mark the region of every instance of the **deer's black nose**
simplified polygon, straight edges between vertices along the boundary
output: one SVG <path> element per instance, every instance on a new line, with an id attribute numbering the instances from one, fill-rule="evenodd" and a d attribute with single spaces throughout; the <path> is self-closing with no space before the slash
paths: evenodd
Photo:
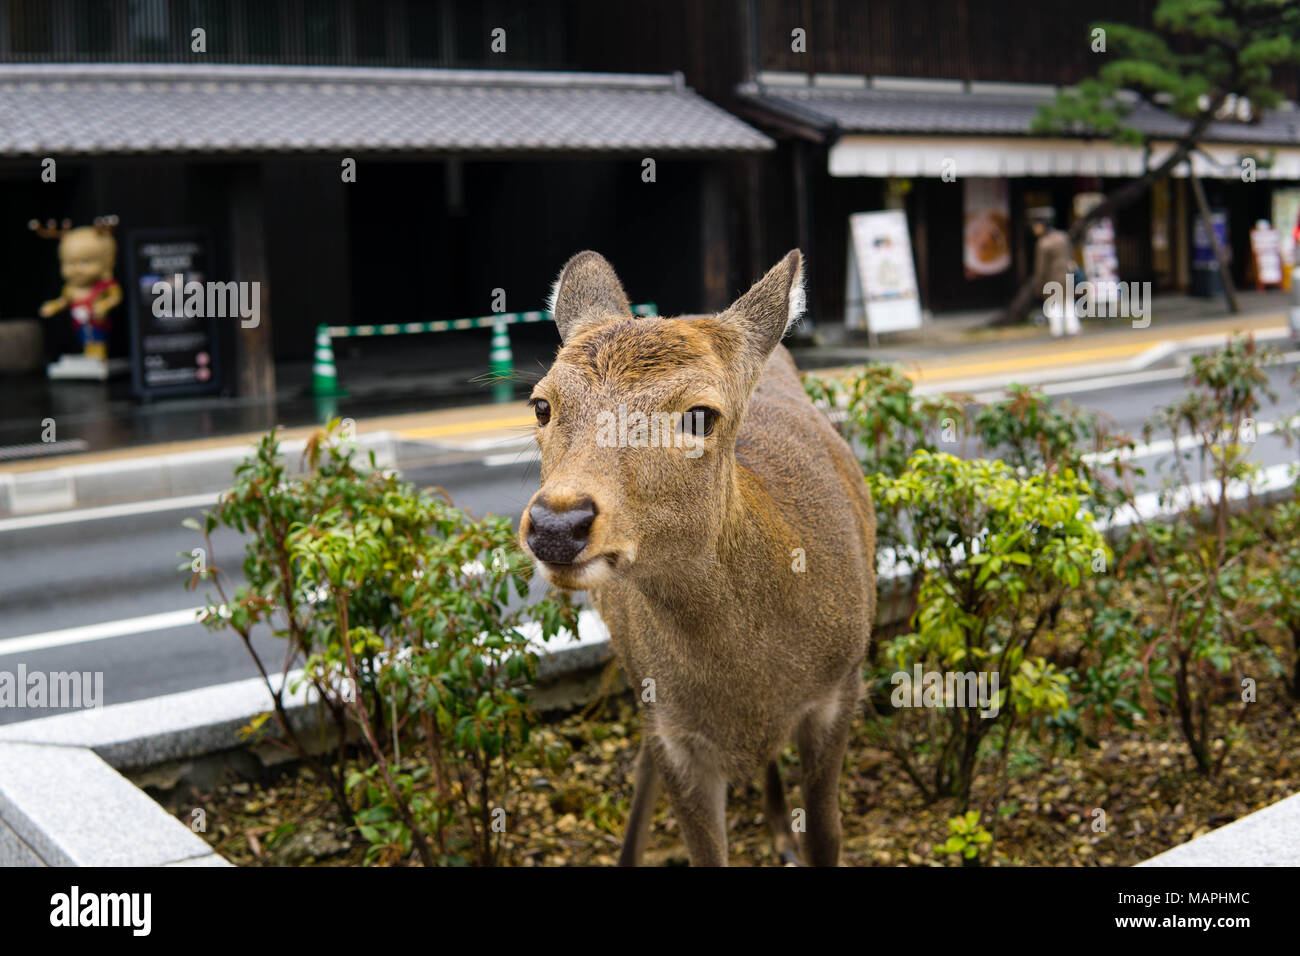
<path id="1" fill-rule="evenodd" d="M 530 524 L 527 535 L 527 543 L 533 554 L 542 561 L 552 564 L 569 564 L 585 547 L 591 527 L 597 512 L 594 502 L 586 497 L 564 510 L 552 510 L 545 498 L 541 498 L 529 510 Z"/>

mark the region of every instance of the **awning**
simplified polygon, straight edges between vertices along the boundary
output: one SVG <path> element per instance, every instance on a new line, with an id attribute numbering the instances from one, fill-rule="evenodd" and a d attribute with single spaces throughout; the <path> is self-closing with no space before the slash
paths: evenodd
<path id="1" fill-rule="evenodd" d="M 644 152 L 648 155 L 762 151 L 774 147 L 771 139 L 688 89 L 678 76 L 557 72 L 112 64 L 43 64 L 0 67 L 0 154 L 25 155 L 252 152 L 367 152 L 545 154 L 584 152 Z"/>
<path id="2" fill-rule="evenodd" d="M 1090 140 L 973 137 L 844 135 L 830 148 L 828 166 L 832 176 L 965 178 L 970 177 L 1042 177 L 1065 176 L 1134 177 L 1142 175 L 1147 161 L 1154 168 L 1173 150 L 1173 143 L 1155 143 L 1148 161 L 1141 149 Z M 1257 179 L 1300 180 L 1300 147 L 1273 147 L 1256 144 L 1204 144 L 1201 154 L 1193 154 L 1192 163 L 1198 178 L 1242 179 L 1243 170 L 1252 169 Z M 1175 167 L 1174 176 L 1187 176 L 1187 162 Z M 1254 160 L 1253 167 L 1243 161 Z"/>
<path id="3" fill-rule="evenodd" d="M 750 119 L 831 144 L 829 166 L 831 175 L 941 177 L 947 169 L 954 176 L 1137 176 L 1146 168 L 1141 149 L 1116 145 L 1109 140 L 1042 136 L 1031 131 L 1040 107 L 1056 98 L 1054 86 L 901 78 L 764 73 L 759 82 L 742 84 L 737 91 Z M 1300 179 L 1300 109 L 1288 104 L 1251 122 L 1220 121 L 1209 125 L 1201 142 L 1208 157 L 1195 156 L 1193 162 L 1198 176 L 1227 178 L 1241 177 L 1244 158 L 1254 158 L 1257 179 Z M 1156 165 L 1188 127 L 1188 121 L 1133 97 L 1127 123 L 1153 140 L 1152 165 Z M 1185 164 L 1175 175 L 1187 175 Z"/>

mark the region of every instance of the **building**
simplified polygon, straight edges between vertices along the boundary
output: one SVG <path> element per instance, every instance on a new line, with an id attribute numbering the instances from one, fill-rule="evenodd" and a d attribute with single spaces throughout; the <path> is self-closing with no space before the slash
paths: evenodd
<path id="1" fill-rule="evenodd" d="M 0 206 L 7 214 L 0 231 L 7 280 L 0 284 L 0 317 L 28 319 L 59 284 L 51 249 L 26 230 L 27 220 L 117 214 L 120 234 L 182 227 L 210 237 L 210 277 L 261 284 L 262 309 L 256 329 L 223 323 L 226 388 L 250 397 L 275 393 L 275 364 L 309 359 L 316 325 L 424 321 L 541 308 L 560 264 L 580 248 L 598 247 L 617 263 L 632 294 L 677 312 L 724 306 L 731 289 L 750 278 L 737 252 L 745 224 L 729 214 L 737 168 L 774 147 L 771 139 L 690 89 L 680 72 L 596 72 L 580 59 L 579 49 L 625 41 L 589 26 L 571 35 L 545 5 L 293 1 L 232 4 L 7 0 L 0 4 Z M 118 311 L 110 355 L 128 353 L 126 309 Z M 554 338 L 553 329 L 519 330 L 518 334 Z M 66 350 L 55 334 L 47 352 Z M 389 343 L 396 362 L 405 346 Z M 56 178 L 42 180 L 51 159 Z"/>
<path id="2" fill-rule="evenodd" d="M 1004 305 L 1032 265 L 1024 211 L 1050 205 L 1067 226 L 1079 195 L 1106 191 L 1142 173 L 1142 154 L 1103 141 L 1039 137 L 1029 129 L 1039 104 L 1098 68 L 1088 31 L 1095 19 L 1149 23 L 1156 0 L 1099 0 L 1084 6 L 1008 0 L 991 16 L 962 2 L 748 0 L 531 3 L 527 0 L 0 0 L 0 249 L 7 272 L 0 289 L 0 323 L 26 319 L 59 282 L 50 249 L 26 231 L 27 220 L 117 214 L 124 237 L 137 229 L 191 228 L 210 237 L 215 276 L 262 283 L 264 321 L 253 330 L 222 325 L 225 390 L 253 397 L 274 394 L 277 366 L 309 361 L 315 326 L 453 318 L 540 307 L 557 267 L 578 248 L 597 247 L 614 261 L 635 300 L 653 296 L 664 313 L 720 308 L 794 244 L 808 253 L 811 310 L 819 323 L 843 319 L 850 213 L 889 208 L 906 211 L 922 305 L 933 313 Z M 1251 281 L 1248 229 L 1286 199 L 1300 207 L 1300 113 L 1291 106 L 1252 124 L 1226 121 L 1213 127 L 1197 168 L 1213 206 L 1226 212 L 1238 283 Z M 1114 223 L 1119 274 L 1173 291 L 1195 288 L 1194 209 L 1184 174 L 1120 213 Z M 1005 219 L 1005 255 L 982 275 L 967 268 L 964 219 L 975 194 Z M 1133 121 L 1156 135 L 1175 137 L 1182 124 L 1156 107 L 1138 105 Z M 128 354 L 125 312 L 120 311 L 111 353 Z M 536 327 L 515 334 L 547 345 L 554 330 Z M 1242 159 L 1258 161 L 1258 181 L 1241 181 Z M 408 345 L 374 342 L 400 364 Z M 57 181 L 41 181 L 46 158 L 57 161 Z M 52 324 L 48 354 L 67 346 Z M 465 355 L 448 332 L 444 355 Z M 1300 90 L 1290 74 L 1280 79 L 1292 99 Z"/>

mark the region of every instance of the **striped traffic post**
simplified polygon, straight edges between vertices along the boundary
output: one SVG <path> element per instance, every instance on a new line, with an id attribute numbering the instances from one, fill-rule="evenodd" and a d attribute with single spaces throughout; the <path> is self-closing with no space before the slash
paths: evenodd
<path id="1" fill-rule="evenodd" d="M 339 396 L 345 394 L 344 390 L 339 386 L 330 327 L 325 325 L 317 325 L 312 377 L 312 394 L 316 396 Z"/>
<path id="2" fill-rule="evenodd" d="M 493 330 L 489 360 L 495 401 L 509 401 L 513 395 L 513 360 L 507 327 L 511 324 L 550 321 L 553 317 L 549 311 L 536 310 L 516 313 L 502 313 L 472 318 L 375 325 L 337 326 L 317 326 L 315 356 L 313 367 L 312 394 L 321 397 L 347 395 L 340 385 L 332 347 L 332 338 L 371 337 L 489 328 Z M 657 307 L 653 302 L 633 306 L 634 313 L 639 316 L 658 316 Z"/>
<path id="3" fill-rule="evenodd" d="M 508 331 L 507 323 L 504 319 L 494 324 L 490 355 L 490 373 L 494 381 L 493 388 L 494 401 L 501 403 L 512 401 L 513 393 L 513 360 Z"/>

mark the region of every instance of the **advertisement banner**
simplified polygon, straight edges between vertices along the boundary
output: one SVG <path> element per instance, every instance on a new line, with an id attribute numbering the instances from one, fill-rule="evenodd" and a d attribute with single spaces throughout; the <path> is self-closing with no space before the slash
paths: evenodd
<path id="1" fill-rule="evenodd" d="M 967 279 L 977 279 L 1000 274 L 1011 267 L 1011 243 L 1008 180 L 1000 178 L 969 178 L 963 180 L 964 200 L 964 270 Z"/>
<path id="2" fill-rule="evenodd" d="M 851 214 L 850 219 L 850 237 L 848 253 L 846 308 L 846 324 L 848 328 L 864 328 L 873 333 L 919 328 L 923 324 L 906 215 L 901 209 Z"/>
<path id="3" fill-rule="evenodd" d="M 1289 267 L 1297 264 L 1297 228 L 1300 224 L 1300 189 L 1292 188 L 1275 188 L 1272 198 L 1272 222 L 1277 230 L 1281 253 L 1284 263 Z"/>
<path id="4" fill-rule="evenodd" d="M 1259 220 L 1251 231 L 1250 239 L 1256 274 L 1256 282 L 1259 287 L 1282 284 L 1282 261 L 1280 250 L 1278 233 L 1267 220 Z"/>
<path id="5" fill-rule="evenodd" d="M 206 307 L 206 298 L 201 296 L 201 307 L 188 307 L 187 302 L 200 306 L 187 291 L 191 283 L 205 283 L 212 268 L 210 240 L 202 230 L 171 229 L 134 231 L 128 238 L 128 295 L 130 318 L 132 375 L 134 393 L 143 398 L 216 392 L 223 386 L 219 363 L 216 319 Z"/>
<path id="6" fill-rule="evenodd" d="M 1110 283 L 1119 281 L 1118 260 L 1113 222 L 1109 217 L 1104 217 L 1090 224 L 1085 231 L 1081 253 L 1081 265 L 1089 281 L 1096 283 Z M 1074 196 L 1073 211 L 1076 219 L 1084 216 L 1105 198 L 1102 193 L 1081 193 Z"/>

